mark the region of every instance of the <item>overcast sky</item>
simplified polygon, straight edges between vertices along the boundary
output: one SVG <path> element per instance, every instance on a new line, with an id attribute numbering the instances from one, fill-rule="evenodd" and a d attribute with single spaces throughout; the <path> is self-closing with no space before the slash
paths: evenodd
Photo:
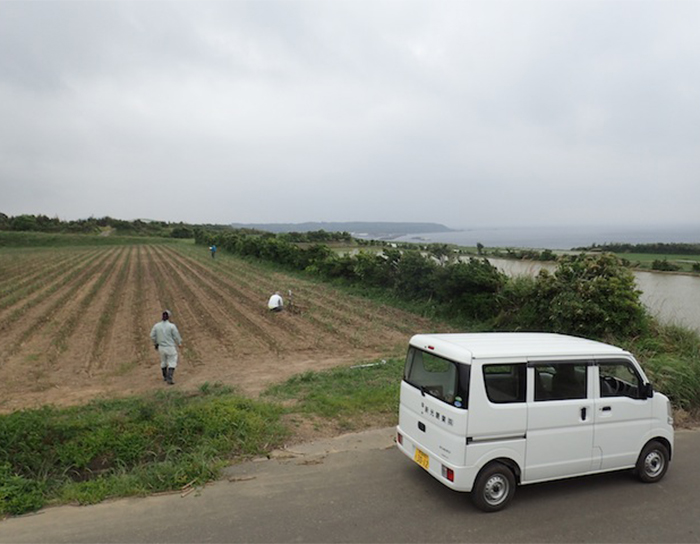
<path id="1" fill-rule="evenodd" d="M 195 223 L 334 221 L 431 221 L 457 228 L 485 225 L 630 224 L 700 223 L 700 1 L 512 1 L 368 0 L 184 2 L 154 1 L 0 1 L 0 212 L 10 215 L 41 214 L 67 219 L 109 216 L 122 219 L 144 218 Z"/>

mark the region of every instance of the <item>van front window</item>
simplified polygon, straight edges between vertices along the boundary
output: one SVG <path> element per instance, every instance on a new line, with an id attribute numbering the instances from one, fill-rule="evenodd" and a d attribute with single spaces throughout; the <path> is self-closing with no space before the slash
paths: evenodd
<path id="1" fill-rule="evenodd" d="M 469 374 L 469 365 L 461 365 L 427 352 L 410 347 L 407 356 L 404 374 L 404 380 L 423 392 L 451 405 L 461 408 L 467 408 L 466 386 Z"/>

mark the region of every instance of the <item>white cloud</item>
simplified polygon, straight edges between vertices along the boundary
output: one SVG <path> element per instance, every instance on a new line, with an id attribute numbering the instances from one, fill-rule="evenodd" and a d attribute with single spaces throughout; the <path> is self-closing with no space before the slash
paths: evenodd
<path id="1" fill-rule="evenodd" d="M 128 219 L 138 217 L 197 222 L 287 222 L 349 220 L 439 221 L 453 226 L 496 224 L 594 223 L 613 214 L 620 223 L 645 219 L 662 222 L 689 216 L 700 196 L 698 143 L 700 139 L 700 74 L 695 70 L 700 56 L 700 2 L 532 1 L 406 1 L 70 2 L 0 2 L 0 212 L 57 214 L 69 218 L 107 215 Z"/>

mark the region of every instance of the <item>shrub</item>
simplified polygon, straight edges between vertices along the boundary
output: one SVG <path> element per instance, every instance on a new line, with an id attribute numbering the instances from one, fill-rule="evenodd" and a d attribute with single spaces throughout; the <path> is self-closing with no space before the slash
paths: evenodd
<path id="1" fill-rule="evenodd" d="M 607 336 L 630 336 L 643 330 L 648 320 L 648 316 L 639 298 L 641 292 L 637 289 L 632 272 L 625 268 L 613 254 L 592 255 L 577 255 L 561 257 L 557 269 L 553 274 L 543 269 L 536 278 L 534 286 L 528 285 L 530 291 L 520 291 L 519 309 L 511 302 L 507 305 L 499 318 L 501 326 L 516 325 L 521 328 L 532 330 L 536 329 L 599 338 Z"/>
<path id="2" fill-rule="evenodd" d="M 486 319 L 491 318 L 498 312 L 498 294 L 507 282 L 507 277 L 485 259 L 470 258 L 468 262 L 457 262 L 444 267 L 440 267 L 436 272 L 434 281 L 437 298 L 441 303 L 445 304 L 449 314 L 475 319 Z"/>
<path id="3" fill-rule="evenodd" d="M 401 256 L 398 262 L 396 274 L 395 290 L 400 294 L 412 299 L 429 298 L 433 295 L 435 288 L 435 272 L 438 267 L 434 262 L 422 256 L 420 252 L 416 251 L 406 251 Z"/>
<path id="4" fill-rule="evenodd" d="M 652 263 L 652 269 L 659 271 L 670 271 L 672 272 L 680 270 L 682 268 L 680 266 L 669 262 L 665 258 L 662 260 L 654 260 Z"/>

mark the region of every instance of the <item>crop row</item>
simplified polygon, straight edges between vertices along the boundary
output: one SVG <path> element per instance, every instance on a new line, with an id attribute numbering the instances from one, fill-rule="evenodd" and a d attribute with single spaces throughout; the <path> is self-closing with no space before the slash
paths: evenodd
<path id="1" fill-rule="evenodd" d="M 157 377 L 157 358 L 147 335 L 163 309 L 170 309 L 184 339 L 178 375 L 185 383 L 205 380 L 252 384 L 256 380 L 267 380 L 310 365 L 394 352 L 420 319 L 372 302 L 337 293 L 334 289 L 226 255 L 213 259 L 200 248 L 184 244 L 117 246 L 0 252 L 0 379 L 0 411 L 28 403 L 61 402 L 82 398 L 80 391 L 115 393 L 162 386 Z M 277 289 L 285 293 L 291 288 L 302 312 L 275 314 L 266 309 L 267 298 Z"/>

